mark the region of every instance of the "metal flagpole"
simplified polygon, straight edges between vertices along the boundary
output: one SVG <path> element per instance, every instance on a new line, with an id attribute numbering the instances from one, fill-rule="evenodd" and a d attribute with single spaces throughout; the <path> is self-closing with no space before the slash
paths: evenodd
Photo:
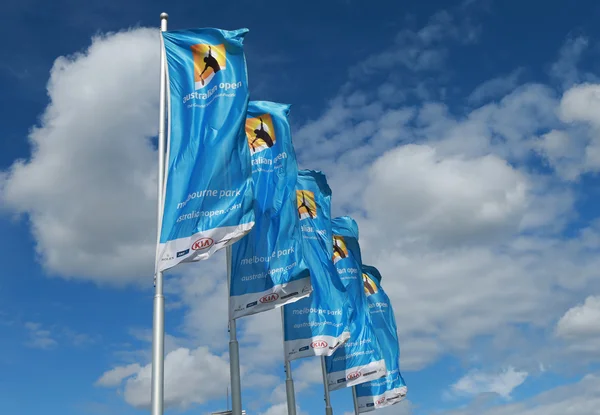
<path id="1" fill-rule="evenodd" d="M 163 415 L 164 391 L 164 307 L 163 284 L 163 275 L 162 271 L 157 271 L 155 277 L 155 292 L 153 304 L 153 331 L 152 356 L 151 415 Z M 161 36 L 160 71 L 159 113 L 158 150 L 158 212 L 157 216 L 158 232 L 158 238 L 157 247 L 160 238 L 163 204 L 163 197 L 165 170 L 165 117 L 166 95 L 166 65 Z M 161 25 L 161 32 L 166 31 L 168 16 L 166 13 L 161 13 L 160 17 Z"/>
<path id="2" fill-rule="evenodd" d="M 353 386 L 352 389 L 353 400 L 354 406 L 354 411 L 355 415 L 359 415 L 359 411 L 357 395 L 356 386 Z"/>
<path id="3" fill-rule="evenodd" d="M 239 354 L 239 344 L 237 340 L 236 325 L 236 320 L 231 318 L 231 310 L 229 310 L 229 330 L 230 338 L 229 345 L 230 367 L 230 377 L 232 393 L 232 415 L 242 415 L 241 383 Z M 230 293 L 231 265 L 232 252 L 231 254 L 231 245 L 226 247 L 227 275 L 227 295 L 229 299 Z"/>
<path id="4" fill-rule="evenodd" d="M 321 363 L 323 378 L 324 389 L 325 401 L 325 411 L 326 415 L 333 415 L 332 406 L 331 408 L 330 400 L 330 396 L 328 383 L 327 376 L 325 358 L 324 356 L 321 356 Z"/>
<path id="5" fill-rule="evenodd" d="M 296 415 L 296 407 L 294 385 L 293 377 L 292 376 L 291 363 L 289 362 L 285 353 L 285 335 L 283 340 L 284 350 L 284 358 L 286 378 L 286 393 L 287 399 L 288 415 Z M 285 327 L 284 306 L 280 307 L 281 311 L 282 325 L 282 332 L 285 333 Z"/>

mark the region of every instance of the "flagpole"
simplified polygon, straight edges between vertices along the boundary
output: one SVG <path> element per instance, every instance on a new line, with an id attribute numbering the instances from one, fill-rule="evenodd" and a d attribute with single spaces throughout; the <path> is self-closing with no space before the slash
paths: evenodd
<path id="1" fill-rule="evenodd" d="M 352 389 L 353 401 L 354 407 L 354 411 L 355 415 L 359 415 L 359 409 L 357 395 L 356 386 L 353 386 Z"/>
<path id="2" fill-rule="evenodd" d="M 284 358 L 286 378 L 286 393 L 287 399 L 288 415 L 296 415 L 296 403 L 295 398 L 294 383 L 292 375 L 291 363 L 288 360 L 285 351 L 285 335 L 284 333 L 283 340 Z M 280 307 L 281 311 L 282 325 L 282 332 L 285 333 L 285 325 L 284 306 Z"/>
<path id="3" fill-rule="evenodd" d="M 333 415 L 332 406 L 331 408 L 330 399 L 330 395 L 328 382 L 326 368 L 325 357 L 321 355 L 320 360 L 321 358 L 321 363 L 323 379 L 324 388 L 325 402 L 325 411 L 326 415 Z"/>
<path id="4" fill-rule="evenodd" d="M 237 338 L 236 320 L 231 318 L 231 310 L 229 310 L 229 333 L 230 337 L 229 346 L 230 368 L 230 378 L 232 394 L 232 415 L 242 415 L 241 383 L 239 353 L 239 344 Z M 226 246 L 227 276 L 227 295 L 229 300 L 230 294 L 231 264 L 232 259 L 231 245 Z"/>
<path id="5" fill-rule="evenodd" d="M 153 330 L 152 353 L 152 374 L 151 397 L 151 415 L 163 415 L 164 405 L 164 308 L 163 281 L 163 275 L 162 271 L 157 271 L 155 277 L 155 292 L 153 304 Z M 160 238 L 161 226 L 161 218 L 163 207 L 163 195 L 165 171 L 165 122 L 166 90 L 166 65 L 161 36 L 160 69 L 159 112 L 158 151 L 158 175 L 157 182 L 158 192 L 157 227 L 158 239 Z M 161 33 L 167 30 L 168 13 L 160 13 Z"/>

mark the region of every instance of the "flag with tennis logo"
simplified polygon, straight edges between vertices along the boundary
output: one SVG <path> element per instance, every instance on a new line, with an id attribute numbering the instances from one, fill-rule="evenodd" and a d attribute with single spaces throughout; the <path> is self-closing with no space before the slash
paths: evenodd
<path id="1" fill-rule="evenodd" d="M 399 364 L 400 352 L 396 322 L 393 309 L 389 298 L 384 291 L 381 285 L 381 275 L 375 267 L 367 265 L 362 265 L 362 276 L 369 309 L 375 332 L 383 353 L 387 369 L 387 373 L 385 377 L 377 380 L 357 385 L 356 390 L 358 401 L 358 408 L 360 413 L 367 412 L 395 404 L 403 400 L 407 393 L 407 387 L 401 374 Z"/>
<path id="2" fill-rule="evenodd" d="M 349 339 L 350 334 L 348 323 L 354 311 L 346 290 L 332 262 L 333 252 L 331 217 L 331 190 L 323 173 L 310 170 L 300 170 L 296 189 L 297 213 L 300 220 L 304 257 L 309 269 L 313 290 L 310 296 L 284 306 L 284 347 L 286 359 L 291 360 L 312 356 L 329 356 Z"/>
<path id="3" fill-rule="evenodd" d="M 296 185 L 298 178 L 298 170 L 288 117 L 290 109 L 289 105 L 263 101 L 251 101 L 248 108 L 245 127 L 247 143 L 251 153 L 255 200 L 254 201 L 255 225 L 248 235 L 232 246 L 230 298 L 230 317 L 236 318 L 268 310 L 300 299 L 309 295 L 312 290 L 308 268 L 304 260 L 299 218 L 296 207 Z"/>
<path id="4" fill-rule="evenodd" d="M 342 282 L 346 288 L 350 299 L 354 306 L 356 311 L 350 321 L 350 338 L 346 343 L 338 348 L 333 355 L 326 358 L 326 366 L 328 382 L 330 390 L 334 390 L 352 386 L 378 379 L 386 375 L 386 367 L 384 357 L 372 324 L 364 288 L 361 268 L 362 264 L 357 223 L 351 218 L 347 216 L 334 218 L 332 222 L 333 238 L 333 261 Z"/>
<path id="5" fill-rule="evenodd" d="M 161 219 L 159 244 L 157 251 L 157 267 L 159 271 L 171 268 L 180 263 L 206 259 L 220 249 L 235 242 L 249 232 L 254 223 L 252 173 L 250 153 L 244 130 L 248 100 L 248 79 L 242 41 L 248 29 L 228 31 L 216 29 L 195 29 L 162 32 L 163 52 L 166 56 L 168 85 L 168 137 L 164 205 Z"/>

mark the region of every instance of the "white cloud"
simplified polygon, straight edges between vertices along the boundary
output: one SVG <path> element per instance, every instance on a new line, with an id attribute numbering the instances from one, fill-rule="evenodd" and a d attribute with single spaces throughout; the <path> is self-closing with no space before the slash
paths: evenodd
<path id="1" fill-rule="evenodd" d="M 477 87 L 472 92 L 467 99 L 470 103 L 477 104 L 487 100 L 503 96 L 510 92 L 517 87 L 521 76 L 522 76 L 523 72 L 522 68 L 519 68 L 507 75 L 499 77 L 486 81 Z"/>
<path id="2" fill-rule="evenodd" d="M 206 345 L 224 348 L 223 339 L 228 338 L 227 332 L 228 318 L 225 257 L 223 252 L 219 252 L 210 259 L 196 263 L 183 265 L 178 271 L 182 275 L 170 281 L 169 289 L 176 297 L 180 299 L 186 308 L 182 328 L 186 335 L 195 341 L 199 341 Z"/>
<path id="3" fill-rule="evenodd" d="M 573 307 L 566 312 L 558 322 L 556 331 L 558 336 L 565 338 L 582 338 L 590 336 L 600 336 L 600 296 L 595 297 L 591 296 L 585 300 L 584 304 Z"/>
<path id="4" fill-rule="evenodd" d="M 589 44 L 589 39 L 583 36 L 568 38 L 561 48 L 559 54 L 557 61 L 553 63 L 550 69 L 550 75 L 560 82 L 565 89 L 580 81 L 582 77 L 588 79 L 593 77 L 589 74 L 582 75 L 581 71 L 577 67 L 583 55 L 588 48 Z"/>
<path id="5" fill-rule="evenodd" d="M 598 415 L 598 408 L 600 408 L 600 378 L 596 375 L 587 375 L 580 381 L 574 384 L 555 388 L 528 399 L 516 403 L 493 406 L 480 407 L 479 405 L 473 405 L 461 410 L 453 411 L 443 412 L 444 415 L 563 415 L 567 414 L 580 415 Z"/>
<path id="6" fill-rule="evenodd" d="M 443 10 L 434 14 L 423 28 L 417 31 L 409 30 L 403 30 L 396 37 L 394 46 L 382 52 L 373 54 L 351 70 L 351 78 L 357 78 L 363 75 L 388 69 L 402 67 L 412 72 L 433 71 L 441 71 L 448 55 L 447 44 L 453 42 L 466 44 L 475 42 L 478 37 L 478 29 L 467 19 L 463 19 L 464 13 L 458 13 L 454 14 Z"/>
<path id="7" fill-rule="evenodd" d="M 562 351 L 565 360 L 572 363 L 581 361 L 584 362 L 593 362 L 600 358 L 600 330 L 598 323 L 600 320 L 600 296 L 591 296 L 586 299 L 584 303 L 571 308 L 561 317 L 556 326 L 555 332 L 558 338 L 562 340 Z"/>
<path id="8" fill-rule="evenodd" d="M 194 404 L 201 404 L 222 393 L 229 384 L 229 362 L 223 358 L 212 354 L 205 346 L 192 350 L 183 347 L 166 354 L 164 371 L 165 381 L 164 402 L 166 407 L 172 407 L 187 408 Z M 127 403 L 137 408 L 148 408 L 150 404 L 151 378 L 151 363 L 143 367 L 136 365 L 130 365 L 123 367 L 117 367 L 103 374 L 97 382 L 100 386 L 115 386 L 119 384 L 126 378 L 123 395 Z"/>
<path id="9" fill-rule="evenodd" d="M 299 363 L 297 367 L 293 371 L 294 379 L 298 382 L 303 382 L 309 384 L 322 384 L 323 380 L 322 375 L 321 361 L 317 358 L 313 359 L 302 359 Z"/>
<path id="10" fill-rule="evenodd" d="M 535 137 L 561 123 L 558 113 L 560 103 L 553 88 L 539 84 L 525 84 L 496 102 L 480 107 L 463 116 L 452 115 L 446 106 L 435 102 L 425 103 L 421 108 L 394 107 L 404 115 L 395 130 L 399 133 L 389 141 L 374 140 L 380 121 L 390 108 L 377 106 L 363 90 L 355 89 L 350 96 L 342 94 L 332 101 L 330 109 L 298 131 L 306 145 L 299 158 L 305 167 L 324 168 L 333 191 L 334 214 L 352 214 L 358 219 L 365 262 L 373 263 L 382 269 L 393 303 L 401 305 L 396 313 L 401 336 L 402 368 L 419 369 L 433 361 L 442 353 L 459 353 L 470 349 L 472 340 L 478 336 L 500 336 L 503 331 L 496 328 L 517 325 L 539 327 L 557 318 L 557 303 L 567 304 L 592 285 L 598 260 L 585 246 L 590 237 L 583 231 L 570 239 L 556 237 L 573 218 L 575 195 L 572 190 L 558 185 L 555 177 L 536 173 L 525 166 L 536 146 Z M 589 229 L 590 234 L 597 236 L 597 230 Z"/>
<path id="11" fill-rule="evenodd" d="M 519 238 L 509 244 L 495 244 L 488 246 L 457 246 L 435 247 L 405 239 L 381 225 L 374 227 L 367 221 L 359 221 L 364 263 L 377 265 L 383 276 L 383 286 L 394 304 L 401 345 L 401 365 L 403 369 L 418 370 L 433 362 L 442 354 L 469 354 L 472 340 L 478 337 L 498 338 L 513 325 L 534 328 L 551 324 L 559 318 L 558 311 L 591 287 L 600 266 L 599 258 L 587 250 L 583 238 L 577 237 L 572 240 Z M 500 347 L 496 350 L 495 359 L 507 353 L 506 348 Z M 389 226 L 398 218 L 389 218 Z M 533 347 L 530 353 L 539 353 Z M 524 338 L 524 342 L 537 340 Z"/>
<path id="12" fill-rule="evenodd" d="M 280 403 L 270 407 L 265 411 L 260 413 L 262 414 L 260 415 L 287 415 L 288 413 L 287 407 L 287 403 Z M 297 415 L 308 415 L 306 412 L 302 411 L 298 405 L 297 406 L 297 412 L 296 410 Z"/>
<path id="13" fill-rule="evenodd" d="M 281 403 L 272 406 L 269 408 L 264 412 L 262 412 L 262 415 L 286 415 L 288 414 L 287 405 L 286 403 Z"/>
<path id="14" fill-rule="evenodd" d="M 29 339 L 25 344 L 27 347 L 46 350 L 51 349 L 57 346 L 58 342 L 52 337 L 52 334 L 49 330 L 43 329 L 40 323 L 31 322 L 27 322 L 24 326 L 28 331 L 28 335 Z"/>
<path id="15" fill-rule="evenodd" d="M 141 370 L 141 366 L 136 363 L 125 366 L 116 367 L 104 373 L 96 382 L 96 386 L 109 387 L 115 387 L 120 385 L 123 380 L 137 373 Z"/>
<path id="16" fill-rule="evenodd" d="M 574 180 L 578 178 L 582 170 L 582 165 L 581 161 L 585 155 L 585 146 L 580 144 L 576 138 L 572 137 L 569 133 L 559 130 L 554 130 L 542 135 L 535 145 L 536 150 L 543 156 L 556 171 L 556 173 L 567 180 Z"/>
<path id="17" fill-rule="evenodd" d="M 597 112 L 600 108 L 600 85 L 587 83 L 574 86 L 565 92 L 562 98 L 559 109 L 562 120 L 566 122 L 587 122 L 597 126 L 600 125 L 600 121 L 597 116 Z"/>
<path id="18" fill-rule="evenodd" d="M 364 193 L 366 208 L 370 216 L 378 218 L 381 226 L 406 238 L 426 238 L 430 243 L 454 244 L 469 240 L 479 241 L 494 238 L 496 234 L 516 233 L 528 203 L 528 185 L 526 177 L 511 167 L 503 160 L 495 156 L 470 159 L 462 157 L 444 157 L 437 153 L 435 148 L 423 145 L 406 145 L 386 153 L 373 164 L 369 178 L 371 184 Z M 398 220 L 389 220 L 395 216 Z"/>
<path id="19" fill-rule="evenodd" d="M 580 175 L 590 172 L 594 173 L 600 171 L 600 122 L 595 114 L 600 110 L 600 84 L 593 84 L 587 83 L 574 86 L 565 92 L 560 102 L 560 106 L 557 110 L 561 120 L 566 124 L 560 129 L 555 129 L 542 136 L 536 144 L 537 149 L 560 176 L 567 180 L 576 180 Z"/>
<path id="20" fill-rule="evenodd" d="M 463 395 L 477 395 L 490 392 L 495 393 L 505 398 L 509 398 L 514 389 L 524 383 L 528 376 L 528 373 L 523 371 L 516 371 L 514 368 L 510 367 L 499 373 L 483 373 L 479 371 L 473 371 L 464 376 L 451 386 L 452 391 L 456 394 Z"/>
<path id="21" fill-rule="evenodd" d="M 413 405 L 410 401 L 406 399 L 396 404 L 379 409 L 375 412 L 378 415 L 409 415 L 413 413 Z M 354 411 L 350 412 L 345 412 L 344 415 L 354 415 Z"/>
<path id="22" fill-rule="evenodd" d="M 40 119 L 40 125 L 32 129 L 29 138 L 32 148 L 30 160 L 17 160 L 0 183 L 2 203 L 14 212 L 27 214 L 41 262 L 49 273 L 68 278 L 89 279 L 99 282 L 123 283 L 143 276 L 151 282 L 155 239 L 156 157 L 149 139 L 157 132 L 158 76 L 158 38 L 156 30 L 137 29 L 94 38 L 92 44 L 85 52 L 56 59 L 48 83 L 49 104 Z"/>
<path id="23" fill-rule="evenodd" d="M 283 347 L 283 334 L 280 309 L 276 309 L 254 315 L 238 319 L 239 337 L 242 345 L 241 354 L 241 359 L 250 370 L 269 369 L 276 367 L 280 370 L 281 360 L 284 354 Z"/>

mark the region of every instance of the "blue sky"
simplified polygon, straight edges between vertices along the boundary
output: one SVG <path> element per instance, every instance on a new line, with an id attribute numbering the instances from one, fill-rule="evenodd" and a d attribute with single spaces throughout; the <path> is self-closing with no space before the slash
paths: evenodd
<path id="1" fill-rule="evenodd" d="M 0 51 L 0 74 L 3 133 L 0 142 L 0 336 L 0 401 L 3 412 L 18 414 L 133 414 L 145 412 L 149 401 L 149 368 L 155 217 L 156 154 L 154 147 L 158 110 L 158 15 L 168 11 L 170 29 L 208 26 L 226 29 L 250 28 L 245 44 L 252 98 L 291 103 L 294 140 L 301 167 L 324 170 L 332 187 L 334 215 L 351 214 L 359 223 L 364 261 L 378 266 L 395 308 L 402 351 L 401 366 L 409 388 L 407 400 L 379 414 L 509 415 L 597 414 L 600 406 L 600 224 L 597 208 L 600 197 L 600 81 L 597 76 L 600 52 L 600 5 L 593 1 L 511 1 L 415 2 L 339 0 L 290 4 L 268 1 L 199 3 L 31 1 L 5 4 L 4 46 Z M 224 256 L 179 268 L 167 276 L 167 406 L 170 414 L 204 414 L 224 408 L 228 380 Z M 279 314 L 271 312 L 243 319 L 239 326 L 243 364 L 244 407 L 252 414 L 285 414 Z M 293 363 L 301 414 L 323 413 L 318 360 Z M 332 397 L 336 415 L 352 410 L 349 391 L 337 391 Z"/>

